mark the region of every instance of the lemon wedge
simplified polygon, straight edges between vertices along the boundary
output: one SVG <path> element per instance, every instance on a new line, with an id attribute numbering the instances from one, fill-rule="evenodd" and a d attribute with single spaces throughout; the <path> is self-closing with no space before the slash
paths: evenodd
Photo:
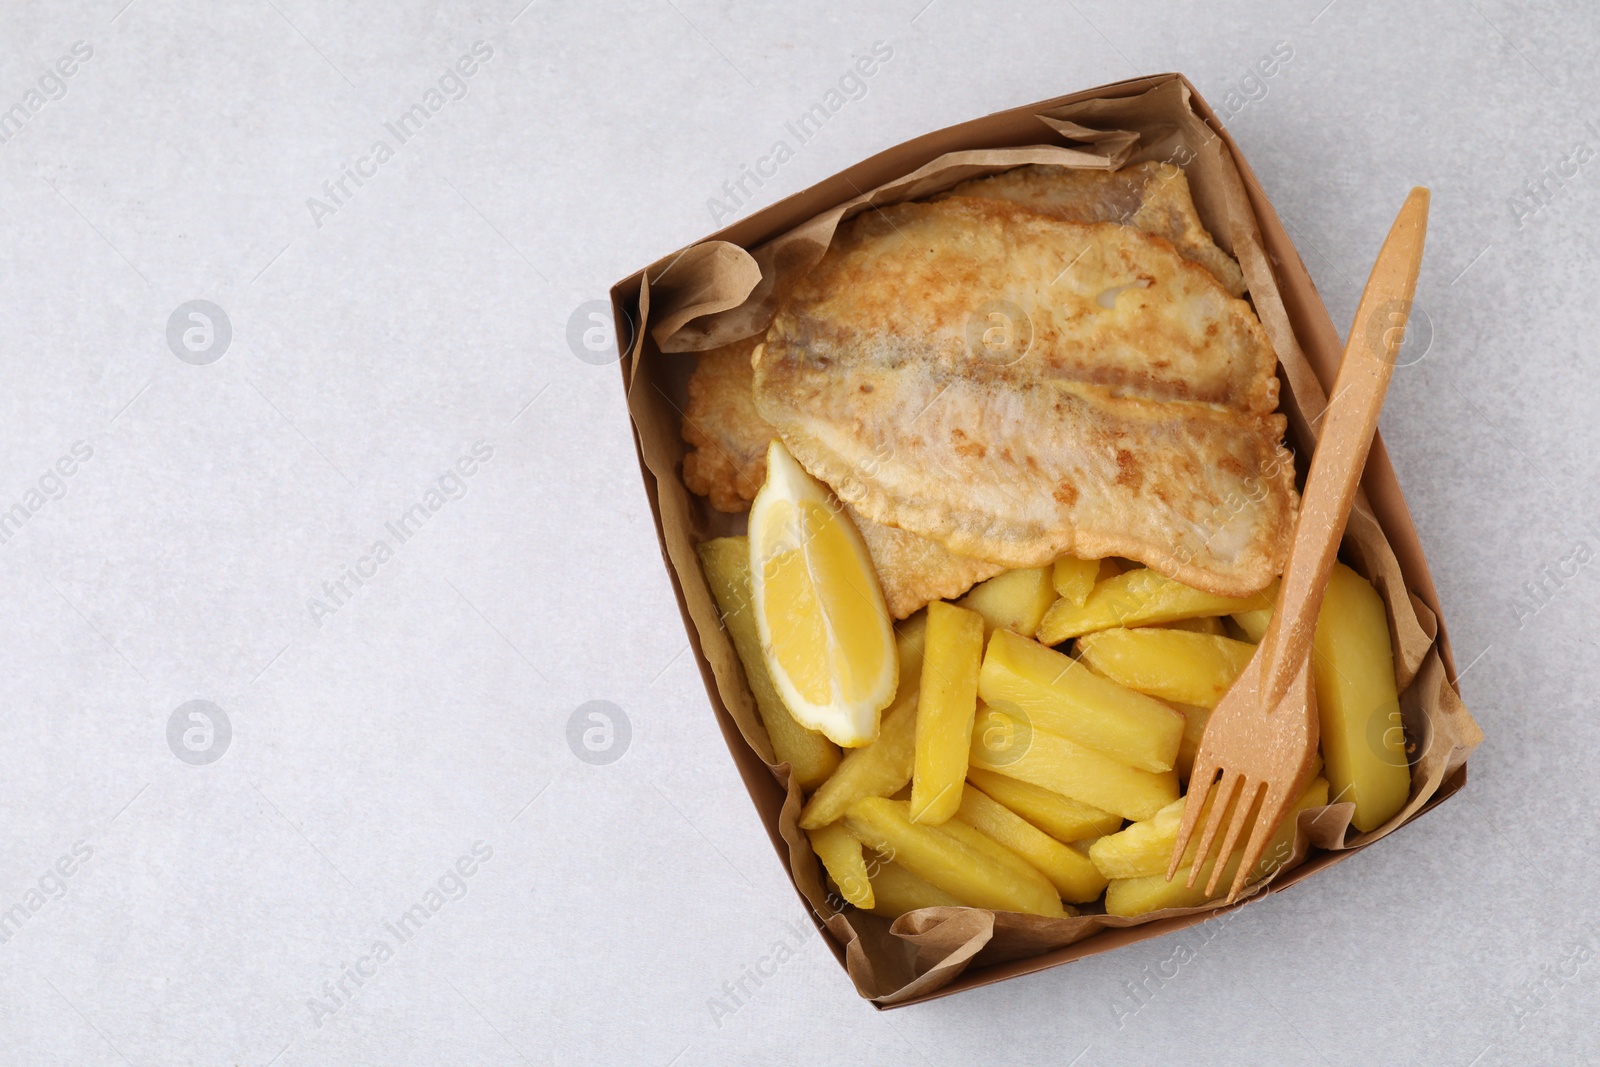
<path id="1" fill-rule="evenodd" d="M 748 518 L 753 600 L 761 644 L 773 681 L 795 720 L 844 747 L 860 747 L 877 738 L 880 711 L 892 702 L 898 685 L 898 664 L 891 620 L 862 538 L 827 487 L 807 473 L 778 440 L 771 441 L 767 458 L 767 479 L 755 498 Z"/>

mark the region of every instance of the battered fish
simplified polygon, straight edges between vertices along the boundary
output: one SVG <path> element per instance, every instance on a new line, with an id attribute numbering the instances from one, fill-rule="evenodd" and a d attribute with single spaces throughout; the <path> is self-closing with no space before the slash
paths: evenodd
<path id="1" fill-rule="evenodd" d="M 853 507 L 846 505 L 845 510 L 859 530 L 873 563 L 890 614 L 896 619 L 904 619 L 934 600 L 957 598 L 977 583 L 1009 569 L 1006 565 L 954 554 L 938 542 L 895 527 L 871 521 Z"/>
<path id="2" fill-rule="evenodd" d="M 1252 310 L 1166 240 L 1122 225 L 1067 223 L 1000 200 L 953 197 L 868 211 L 840 229 L 823 261 L 790 293 L 754 357 L 756 406 L 800 462 L 867 518 L 938 542 L 955 554 L 1013 567 L 1040 566 L 1062 554 L 1132 557 L 1193 586 L 1231 597 L 1257 592 L 1281 571 L 1297 503 L 1277 404 L 1276 358 Z"/>
<path id="3" fill-rule="evenodd" d="M 750 354 L 759 339 L 753 338 L 701 353 L 690 381 L 682 431 L 685 440 L 696 447 L 683 460 L 683 479 L 689 490 L 708 498 L 715 509 L 733 513 L 745 511 L 765 478 L 766 445 L 779 433 L 756 410 Z M 897 619 L 908 617 L 932 600 L 956 597 L 976 583 L 1006 570 L 1005 565 L 953 555 L 937 542 L 871 520 L 847 507 L 865 542 L 891 614 Z"/>
<path id="4" fill-rule="evenodd" d="M 756 336 L 701 353 L 688 383 L 688 401 L 681 428 L 683 439 L 695 448 L 684 457 L 682 468 L 684 483 L 692 492 L 708 497 L 716 510 L 732 513 L 746 511 L 766 477 L 766 447 L 778 433 L 758 413 L 753 394 L 752 351 L 762 338 Z"/>
<path id="5" fill-rule="evenodd" d="M 1239 265 L 1218 247 L 1199 219 L 1184 171 L 1173 164 L 1151 161 L 1113 171 L 1036 164 L 966 181 L 947 194 L 1009 201 L 1043 214 L 1071 222 L 1118 222 L 1168 239 L 1184 257 L 1207 268 L 1232 295 L 1243 295 L 1245 288 Z M 777 432 L 758 415 L 748 389 L 750 356 L 759 336 L 708 351 L 700 356 L 689 384 L 689 405 L 683 429 L 684 440 L 695 447 L 684 462 L 684 479 L 690 490 L 707 497 L 718 511 L 746 511 L 765 476 L 765 446 Z M 894 558 L 938 566 L 938 546 L 904 544 Z M 876 540 L 886 547 L 894 540 L 884 534 Z M 938 583 L 943 588 L 956 578 L 947 578 Z"/>
<path id="6" fill-rule="evenodd" d="M 1034 164 L 956 185 L 949 195 L 998 199 L 1013 202 L 1037 212 L 1071 222 L 1119 222 L 1169 240 L 1182 256 L 1208 269 L 1232 296 L 1242 296 L 1246 290 L 1241 269 L 1215 242 L 1198 217 L 1185 173 L 1174 164 L 1151 161 L 1111 171 Z"/>

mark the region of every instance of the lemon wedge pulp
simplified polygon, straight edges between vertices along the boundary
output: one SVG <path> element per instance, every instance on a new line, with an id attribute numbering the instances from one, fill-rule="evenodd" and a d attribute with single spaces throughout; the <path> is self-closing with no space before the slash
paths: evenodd
<path id="1" fill-rule="evenodd" d="M 766 481 L 756 496 L 748 519 L 753 601 L 764 655 L 775 685 L 795 720 L 842 746 L 859 747 L 877 738 L 880 711 L 892 702 L 898 685 L 898 665 L 892 625 L 870 557 L 858 532 L 826 486 L 807 473 L 777 439 L 768 448 Z"/>

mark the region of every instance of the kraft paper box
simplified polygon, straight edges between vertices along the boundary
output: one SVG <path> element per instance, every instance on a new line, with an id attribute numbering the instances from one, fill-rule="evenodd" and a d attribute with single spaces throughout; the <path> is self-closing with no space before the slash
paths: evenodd
<path id="1" fill-rule="evenodd" d="M 748 217 L 620 281 L 611 291 L 623 377 L 645 488 L 692 648 L 728 748 L 790 879 L 861 995 L 880 1007 L 900 1006 L 1049 967 L 1191 926 L 1218 913 L 1218 907 L 1175 909 L 1131 919 L 1092 914 L 1057 920 L 968 908 L 929 908 L 890 921 L 856 910 L 830 894 L 798 818 L 802 798 L 785 765 L 778 765 L 694 551 L 700 540 L 743 531 L 743 517 L 719 514 L 682 484 L 681 411 L 696 352 L 757 334 L 771 319 L 777 280 L 806 271 L 819 260 L 839 223 L 866 208 L 934 195 L 968 178 L 1027 164 L 1112 168 L 1149 159 L 1175 163 L 1186 171 L 1200 216 L 1220 246 L 1240 263 L 1257 313 L 1279 357 L 1281 403 L 1302 479 L 1343 349 L 1337 331 L 1263 190 L 1214 114 L 1182 75 L 1168 74 L 1126 81 L 991 115 L 906 142 Z M 1412 778 L 1410 801 L 1392 821 L 1363 835 L 1348 824 L 1354 807 L 1345 802 L 1301 813 L 1291 862 L 1248 893 L 1279 892 L 1404 825 L 1454 794 L 1466 781 L 1466 758 L 1483 737 L 1455 690 L 1455 664 L 1421 545 L 1381 440 L 1373 445 L 1340 556 L 1374 583 L 1388 608 Z"/>

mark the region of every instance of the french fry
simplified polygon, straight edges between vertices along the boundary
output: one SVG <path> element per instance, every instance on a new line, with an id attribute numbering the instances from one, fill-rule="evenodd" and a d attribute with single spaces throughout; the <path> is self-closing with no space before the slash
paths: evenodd
<path id="1" fill-rule="evenodd" d="M 1247 665 L 1257 646 L 1222 636 L 1154 626 L 1138 629 L 1113 628 L 1084 635 L 1076 641 L 1080 659 L 1098 673 L 1130 689 L 1166 701 L 1214 708 Z"/>
<path id="2" fill-rule="evenodd" d="M 1090 859 L 1107 879 L 1127 879 L 1159 874 L 1164 879 L 1182 821 L 1187 798 L 1181 798 L 1163 808 L 1150 819 L 1134 822 L 1117 833 L 1097 839 L 1088 849 Z M 1187 869 L 1198 849 L 1200 835 L 1196 833 L 1188 844 L 1181 867 Z M 1197 826 L 1203 827 L 1208 821 L 1216 795 L 1214 791 L 1206 799 Z M 1235 802 L 1232 801 L 1220 824 L 1225 828 L 1231 821 Z"/>
<path id="3" fill-rule="evenodd" d="M 984 639 L 997 628 L 1010 630 L 1029 637 L 1033 636 L 1042 617 L 1057 597 L 1053 582 L 1051 565 L 1005 572 L 976 586 L 957 602 L 960 606 L 975 611 L 984 618 Z"/>
<path id="4" fill-rule="evenodd" d="M 1115 627 L 1131 627 L 1171 622 L 1187 618 L 1233 614 L 1271 605 L 1276 593 L 1277 582 L 1250 598 L 1237 599 L 1215 596 L 1165 577 L 1148 568 L 1139 568 L 1097 583 L 1081 607 L 1063 599 L 1055 602 L 1041 621 L 1036 636 L 1045 645 L 1054 645 L 1083 634 Z"/>
<path id="5" fill-rule="evenodd" d="M 843 897 L 851 904 L 870 911 L 875 905 L 873 889 L 860 842 L 840 824 L 836 823 L 808 832 L 812 847 Z"/>
<path id="6" fill-rule="evenodd" d="M 968 780 L 983 792 L 1059 841 L 1072 842 L 1114 833 L 1123 825 L 1121 817 L 1036 785 L 992 771 L 969 766 Z"/>
<path id="7" fill-rule="evenodd" d="M 871 866 L 871 881 L 875 902 L 872 912 L 885 918 L 894 919 L 905 913 L 927 907 L 946 906 L 963 906 L 959 900 L 894 862 L 880 859 Z"/>
<path id="8" fill-rule="evenodd" d="M 894 625 L 900 678 L 920 679 L 926 640 L 926 629 L 927 617 L 925 611 L 920 611 Z"/>
<path id="9" fill-rule="evenodd" d="M 916 720 L 926 616 L 920 613 L 897 626 L 897 646 L 901 683 L 894 702 L 883 712 L 878 739 L 871 744 L 847 751 L 835 772 L 817 788 L 801 812 L 800 825 L 806 830 L 817 829 L 839 820 L 854 801 L 866 796 L 889 797 L 911 781 Z"/>
<path id="10" fill-rule="evenodd" d="M 1052 569 L 1052 583 L 1058 596 L 1077 606 L 1082 606 L 1097 580 L 1100 572 L 1100 560 L 1084 560 L 1071 556 L 1063 556 L 1056 560 Z"/>
<path id="11" fill-rule="evenodd" d="M 1089 858 L 1105 877 L 1123 879 L 1165 874 L 1181 825 L 1186 799 L 1182 798 L 1163 808 L 1150 819 L 1132 823 L 1117 833 L 1099 838 L 1089 848 Z M 1197 833 L 1186 850 L 1183 867 L 1190 866 L 1198 848 L 1199 838 Z M 1214 791 L 1205 802 L 1198 826 L 1203 826 L 1210 813 L 1215 795 Z"/>
<path id="12" fill-rule="evenodd" d="M 1235 612 L 1230 615 L 1231 620 L 1240 627 L 1252 643 L 1258 644 L 1263 640 L 1271 618 L 1273 609 L 1271 605 L 1247 611 Z"/>
<path id="13" fill-rule="evenodd" d="M 850 806 L 843 825 L 863 843 L 968 906 L 1057 917 L 1066 915 L 1056 891 L 1044 877 L 1015 856 L 1009 861 L 992 850 L 1006 851 L 957 820 L 940 827 L 915 824 L 910 820 L 908 805 L 879 797 L 865 797 Z M 988 842 L 992 849 L 977 842 L 975 838 Z"/>
<path id="14" fill-rule="evenodd" d="M 1047 731 L 1018 721 L 1017 717 L 994 708 L 980 707 L 974 726 L 970 765 L 1041 786 L 1126 819 L 1147 819 L 1179 796 L 1176 771 L 1157 773 L 1135 768 Z M 1008 739 L 997 744 L 996 738 Z"/>
<path id="15" fill-rule="evenodd" d="M 1008 871 L 1021 884 L 1035 884 L 1035 880 L 1045 876 L 1042 872 L 1022 857 L 984 833 L 958 818 L 954 818 L 937 828 L 976 853 L 984 855 Z"/>
<path id="16" fill-rule="evenodd" d="M 1151 819 L 1133 823 L 1119 832 L 1098 839 L 1088 848 L 1089 857 L 1108 879 L 1133 878 L 1159 874 L 1164 878 L 1181 824 L 1186 800 L 1181 799 L 1162 809 Z M 1199 834 L 1194 834 L 1186 850 L 1183 867 L 1191 866 L 1199 844 Z M 1196 826 L 1206 825 L 1216 793 L 1212 792 L 1204 804 Z M 1323 759 L 1316 756 L 1309 776 L 1314 783 L 1322 771 Z M 1231 822 L 1232 804 L 1220 824 L 1225 827 Z M 1240 841 L 1238 848 L 1243 849 L 1246 841 Z M 1307 792 L 1312 794 L 1313 788 L 1308 785 Z"/>
<path id="17" fill-rule="evenodd" d="M 1180 781 L 1187 785 L 1193 765 L 1211 709 L 1194 705 L 1178 704 L 1174 706 L 1185 716 L 1185 729 L 1175 768 L 1179 775 Z"/>
<path id="18" fill-rule="evenodd" d="M 1184 726 L 1182 716 L 1158 701 L 1098 675 L 1063 654 L 1012 633 L 998 629 L 991 638 L 979 677 L 978 694 L 989 706 L 1018 709 L 1027 716 L 1033 728 L 1047 730 L 1127 764 L 1155 773 L 1172 769 L 1179 749 Z"/>
<path id="19" fill-rule="evenodd" d="M 1320 718 L 1322 748 L 1327 761 L 1327 776 L 1336 799 L 1356 804 L 1352 824 L 1363 833 L 1384 824 L 1404 806 L 1409 796 L 1410 775 L 1397 694 L 1393 653 L 1385 607 L 1379 594 L 1364 578 L 1343 564 L 1336 564 L 1326 589 L 1314 638 L 1313 677 Z"/>
<path id="20" fill-rule="evenodd" d="M 809 792 L 831 775 L 840 763 L 840 749 L 820 733 L 800 725 L 789 712 L 773 682 L 762 651 L 750 589 L 750 554 L 746 537 L 726 537 L 700 543 L 698 553 L 712 593 L 746 675 L 759 714 L 765 726 L 778 763 L 788 763 L 802 789 Z"/>
<path id="21" fill-rule="evenodd" d="M 1229 636 L 1227 629 L 1221 618 L 1213 616 L 1180 620 L 1160 625 L 1166 628 L 1190 631 L 1196 633 L 1218 636 Z"/>
<path id="22" fill-rule="evenodd" d="M 925 644 L 915 730 L 913 788 L 910 809 L 913 822 L 938 825 L 950 818 L 961 804 L 961 788 L 966 775 L 983 642 L 984 621 L 980 613 L 940 601 L 928 604 Z"/>
<path id="23" fill-rule="evenodd" d="M 1167 908 L 1192 907 L 1226 896 L 1244 855 L 1242 844 L 1228 857 L 1218 884 L 1216 898 L 1206 897 L 1205 888 L 1218 857 L 1212 856 L 1201 869 L 1192 888 L 1185 886 L 1191 867 L 1181 867 L 1170 882 L 1166 880 L 1164 863 L 1159 873 L 1137 877 L 1111 879 L 1106 892 L 1105 906 L 1107 914 L 1129 917 Z M 1310 784 L 1270 839 L 1248 881 L 1251 885 L 1277 870 L 1288 858 L 1292 851 L 1298 815 L 1301 811 L 1328 804 L 1328 781 L 1317 777 Z M 1170 859 L 1171 843 L 1166 854 Z M 1181 807 L 1177 816 L 1181 822 Z"/>
<path id="24" fill-rule="evenodd" d="M 838 820 L 852 803 L 865 796 L 890 796 L 910 782 L 914 753 L 915 720 L 918 699 L 915 687 L 909 692 L 902 691 L 883 714 L 878 739 L 867 746 L 846 751 L 838 769 L 811 796 L 801 813 L 800 826 L 808 830 L 821 828 Z"/>
<path id="25" fill-rule="evenodd" d="M 1075 904 L 1096 900 L 1108 882 L 1086 855 L 1070 845 L 1059 842 L 1001 804 L 969 785 L 963 791 L 957 819 L 990 838 L 1001 846 L 1020 857 L 1046 877 L 1064 900 Z"/>

